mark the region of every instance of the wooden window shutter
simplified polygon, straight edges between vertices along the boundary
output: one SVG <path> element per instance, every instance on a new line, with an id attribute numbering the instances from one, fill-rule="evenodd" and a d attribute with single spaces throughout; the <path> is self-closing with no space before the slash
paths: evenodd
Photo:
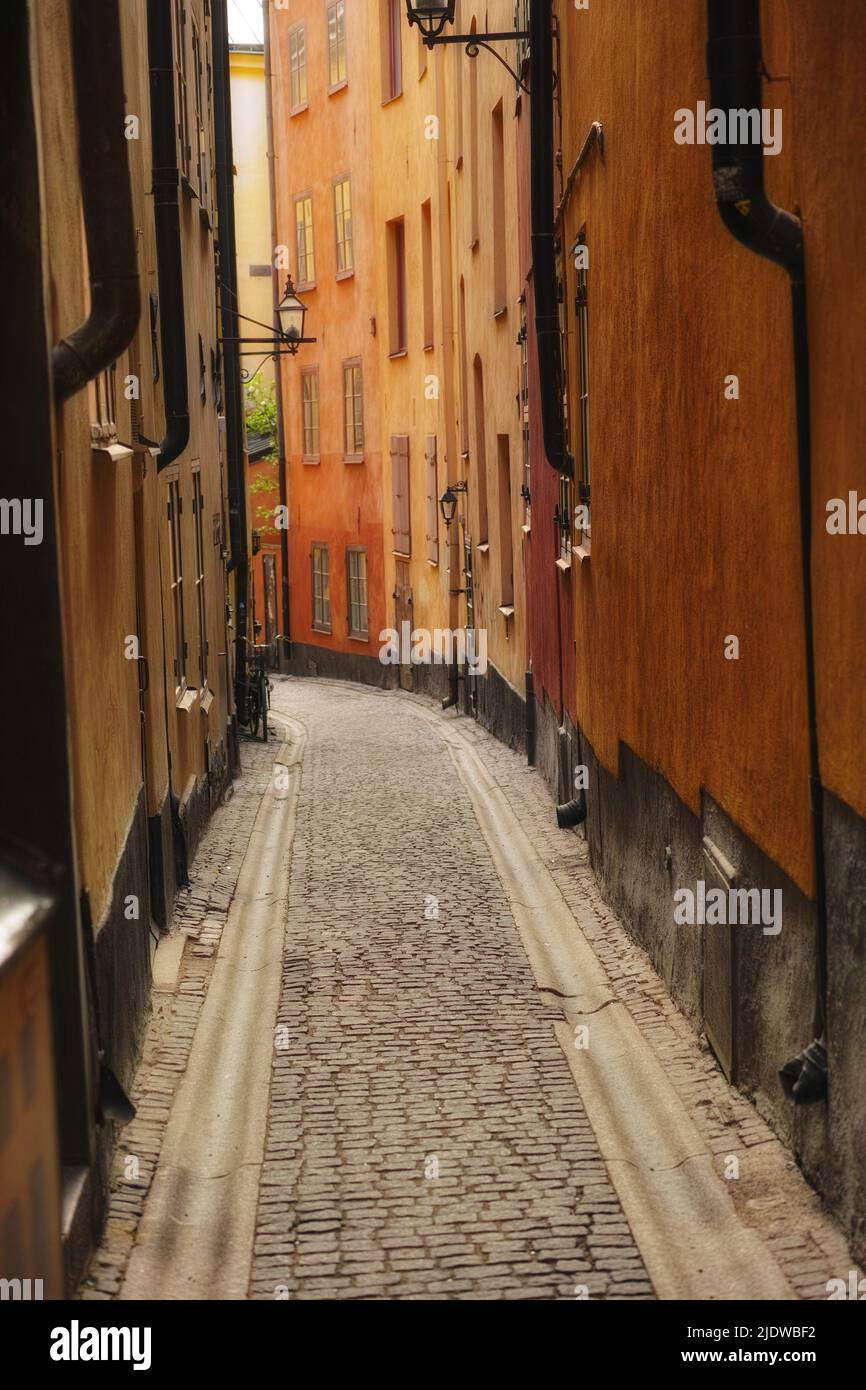
<path id="1" fill-rule="evenodd" d="M 410 481 L 409 476 L 409 437 L 394 435 L 391 440 L 392 487 L 393 493 L 393 523 L 394 551 L 404 555 L 411 555 Z"/>
<path id="2" fill-rule="evenodd" d="M 427 560 L 435 564 L 439 564 L 439 552 L 438 499 L 437 436 L 428 434 L 426 444 L 426 526 Z"/>

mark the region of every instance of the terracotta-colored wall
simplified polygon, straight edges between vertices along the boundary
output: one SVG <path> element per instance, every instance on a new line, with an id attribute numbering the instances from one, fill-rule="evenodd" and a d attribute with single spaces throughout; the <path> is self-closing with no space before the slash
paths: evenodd
<path id="1" fill-rule="evenodd" d="M 558 719 L 565 713 L 576 722 L 574 608 L 572 572 L 557 565 L 560 548 L 554 512 L 559 500 L 559 475 L 546 459 L 542 430 L 532 261 L 530 207 L 531 185 L 530 104 L 525 99 L 519 114 L 516 170 L 518 219 L 517 238 L 521 279 L 525 293 L 529 383 L 530 529 L 523 534 L 526 618 L 526 662 L 533 675 L 535 700 L 545 700 Z"/>
<path id="2" fill-rule="evenodd" d="M 371 332 L 371 319 L 377 315 L 373 273 L 374 254 L 367 72 L 374 58 L 364 6 L 347 3 L 347 82 L 343 88 L 328 94 L 326 6 L 311 0 L 298 0 L 282 10 L 269 6 L 278 244 L 288 246 L 291 270 L 297 284 L 293 195 L 312 191 L 317 284 L 300 292 L 307 307 L 306 334 L 319 340 L 281 363 L 289 477 L 289 551 L 292 641 L 365 656 L 376 656 L 385 615 L 382 542 L 382 497 L 377 344 Z M 355 356 L 362 359 L 364 434 L 364 463 L 343 462 L 342 363 Z M 348 637 L 346 546 L 367 548 L 369 640 Z M 350 173 L 354 230 L 354 275 L 337 280 L 332 179 Z M 302 462 L 301 369 L 319 365 L 321 454 L 317 465 Z M 327 543 L 330 551 L 332 634 L 312 630 L 311 548 L 314 542 Z M 306 27 L 308 102 L 306 110 L 290 115 L 288 31 L 302 19 Z"/>
<path id="3" fill-rule="evenodd" d="M 862 816 L 866 813 L 866 627 L 862 601 L 866 591 L 866 535 L 831 536 L 826 530 L 827 502 L 856 490 L 860 501 L 866 500 L 866 391 L 864 385 L 866 354 L 862 326 L 866 320 L 866 246 L 860 232 L 866 183 L 866 113 L 862 77 L 866 55 L 866 7 L 854 0 L 831 0 L 820 6 L 790 5 L 792 82 L 795 99 L 791 136 L 797 200 L 802 206 L 806 236 L 814 486 L 813 582 L 815 587 L 817 687 L 822 781 Z"/>
<path id="4" fill-rule="evenodd" d="M 662 774 L 696 813 L 705 787 L 739 825 L 808 892 L 812 890 L 802 604 L 789 287 L 785 272 L 745 251 L 723 227 L 713 199 L 709 148 L 674 143 L 674 111 L 708 98 L 705 63 L 706 17 L 703 6 L 677 5 L 677 23 L 662 23 L 645 6 L 593 6 L 583 12 L 562 6 L 566 169 L 595 119 L 605 123 L 605 159 L 591 153 L 577 181 L 565 222 L 567 245 L 585 222 L 589 247 L 590 408 L 593 456 L 592 559 L 576 572 L 577 713 L 603 764 L 616 771 L 621 740 Z M 803 198 L 792 174 L 800 121 L 792 119 L 791 83 L 768 86 L 767 102 L 783 108 L 786 134 L 782 155 L 765 160 L 768 195 L 786 207 Z M 764 56 L 769 72 L 788 73 L 787 3 L 764 4 Z M 739 375 L 740 400 L 724 400 L 725 376 Z M 740 660 L 724 660 L 726 635 L 739 636 Z"/>

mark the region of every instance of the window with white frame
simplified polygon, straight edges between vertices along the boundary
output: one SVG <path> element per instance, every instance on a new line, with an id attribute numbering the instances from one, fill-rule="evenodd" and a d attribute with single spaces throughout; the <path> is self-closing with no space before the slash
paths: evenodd
<path id="1" fill-rule="evenodd" d="M 290 109 L 292 114 L 304 108 L 308 104 L 305 29 L 304 23 L 299 23 L 290 30 L 288 37 L 290 83 Z"/>
<path id="2" fill-rule="evenodd" d="M 336 0 L 336 2 L 327 6 L 328 46 L 328 68 L 329 90 L 332 91 L 347 81 L 347 52 L 345 10 L 345 0 Z"/>
<path id="3" fill-rule="evenodd" d="M 297 196 L 295 200 L 295 220 L 298 288 L 309 288 L 315 283 L 315 266 L 312 197 L 308 192 Z"/>
<path id="4" fill-rule="evenodd" d="M 318 460 L 320 453 L 319 388 L 319 372 L 317 367 L 302 369 L 301 377 L 302 399 L 303 457 L 307 460 Z"/>
<path id="5" fill-rule="evenodd" d="M 352 547 L 347 550 L 348 589 L 348 616 L 350 636 L 366 639 L 368 635 L 367 555 L 366 550 L 360 547 Z"/>
<path id="6" fill-rule="evenodd" d="M 364 445 L 363 422 L 362 377 L 361 363 L 357 359 L 344 363 L 343 369 L 344 441 L 344 453 L 346 458 L 359 458 L 363 453 Z"/>
<path id="7" fill-rule="evenodd" d="M 353 247 L 353 231 L 351 185 L 350 176 L 344 175 L 334 181 L 334 202 L 337 276 L 350 275 L 354 270 Z"/>
<path id="8" fill-rule="evenodd" d="M 314 542 L 311 552 L 313 608 L 312 625 L 315 630 L 327 633 L 331 633 L 331 609 L 329 575 L 329 555 L 328 546 Z"/>

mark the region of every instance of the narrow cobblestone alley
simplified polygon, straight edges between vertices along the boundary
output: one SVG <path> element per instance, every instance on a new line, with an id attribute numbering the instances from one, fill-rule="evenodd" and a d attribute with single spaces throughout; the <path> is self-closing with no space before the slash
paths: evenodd
<path id="1" fill-rule="evenodd" d="M 122 1133 L 108 1230 L 82 1293 L 85 1298 L 151 1296 L 182 1280 L 175 1230 L 194 1219 L 182 1196 L 153 1218 L 155 1253 L 130 1285 L 128 1274 L 173 1108 L 177 1106 L 225 917 L 270 779 L 284 778 L 300 728 L 304 733 L 277 1013 L 260 1010 L 260 1029 L 273 1035 L 269 1106 L 255 1213 L 249 1212 L 249 1247 L 240 1252 L 251 1298 L 533 1298 L 650 1299 L 679 1291 L 654 1284 L 640 1243 L 668 1239 L 657 1268 L 683 1267 L 686 1288 L 722 1288 L 721 1296 L 826 1298 L 825 1281 L 851 1262 L 843 1239 L 754 1109 L 731 1087 L 671 1003 L 649 964 L 599 899 L 581 838 L 555 831 L 550 799 L 538 775 L 475 724 L 414 697 L 324 681 L 274 680 L 274 714 L 287 743 L 244 745 L 245 777 L 209 832 L 174 922 L 187 938 L 174 993 L 161 993 L 134 1095 L 139 1115 Z M 672 1085 L 652 1103 L 677 1107 L 690 1130 L 689 1160 L 707 1164 L 694 1185 L 713 1184 L 737 1252 L 742 1291 L 725 1289 L 712 1211 L 685 1242 L 675 1192 L 652 1216 L 622 1183 L 629 1166 L 615 1148 L 603 1154 L 569 1064 L 565 1001 L 535 978 L 505 889 L 448 742 L 457 732 L 519 814 L 537 860 L 573 914 L 573 931 L 590 939 L 617 1003 L 625 1004 Z M 211 1229 L 198 1230 L 194 1254 L 203 1281 L 189 1294 L 205 1298 L 229 1239 L 215 1209 Z M 743 1167 L 721 1193 L 723 1165 L 733 1155 Z M 614 1072 L 603 1079 L 614 1096 L 622 1081 Z M 219 1114 L 219 1087 L 208 1104 Z"/>

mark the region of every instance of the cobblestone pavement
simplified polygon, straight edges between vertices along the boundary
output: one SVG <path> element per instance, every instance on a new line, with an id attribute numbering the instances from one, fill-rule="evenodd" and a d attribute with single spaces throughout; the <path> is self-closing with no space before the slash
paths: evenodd
<path id="1" fill-rule="evenodd" d="M 453 720 L 507 800 L 606 971 L 611 991 L 627 1008 L 670 1079 L 720 1173 L 734 1154 L 741 1179 L 727 1185 L 741 1220 L 759 1235 L 800 1298 L 827 1298 L 826 1282 L 856 1268 L 838 1228 L 748 1099 L 729 1086 L 709 1050 L 674 1006 L 647 957 L 600 898 L 581 835 L 557 831 L 549 793 L 539 775 L 472 721 L 409 695 L 319 680 L 275 680 L 274 706 L 306 729 L 268 1115 L 249 1294 L 253 1298 L 653 1299 L 655 1294 L 553 1028 L 564 1017 L 550 991 L 539 992 L 467 790 L 438 731 Z M 177 991 L 154 996 L 154 1013 L 133 1091 L 138 1117 L 120 1133 L 107 1229 L 80 1296 L 116 1297 L 124 1276 L 251 833 L 281 747 L 244 741 L 242 775 L 231 800 L 212 818 L 172 922 L 187 937 Z"/>
<path id="2" fill-rule="evenodd" d="M 160 1152 L 174 1095 L 185 1070 L 214 961 L 260 803 L 271 776 L 276 744 L 241 738 L 242 776 L 236 780 L 232 796 L 213 813 L 189 872 L 190 884 L 178 893 L 170 929 L 187 937 L 176 994 L 153 994 L 153 1011 L 143 1044 L 142 1058 L 130 1096 L 137 1109 L 134 1120 L 118 1131 L 119 1145 L 114 1159 L 108 1218 L 100 1247 L 96 1251 L 79 1295 L 85 1299 L 108 1299 L 119 1293 Z"/>
<path id="3" fill-rule="evenodd" d="M 278 1027 L 288 1031 L 276 1056 L 251 1287 L 252 1297 L 651 1298 L 654 1294 L 551 1025 L 563 1015 L 540 998 L 509 905 L 450 755 L 435 732 L 400 697 L 331 684 L 293 681 L 278 686 L 275 702 L 308 728 L 292 867 L 289 916 Z"/>

